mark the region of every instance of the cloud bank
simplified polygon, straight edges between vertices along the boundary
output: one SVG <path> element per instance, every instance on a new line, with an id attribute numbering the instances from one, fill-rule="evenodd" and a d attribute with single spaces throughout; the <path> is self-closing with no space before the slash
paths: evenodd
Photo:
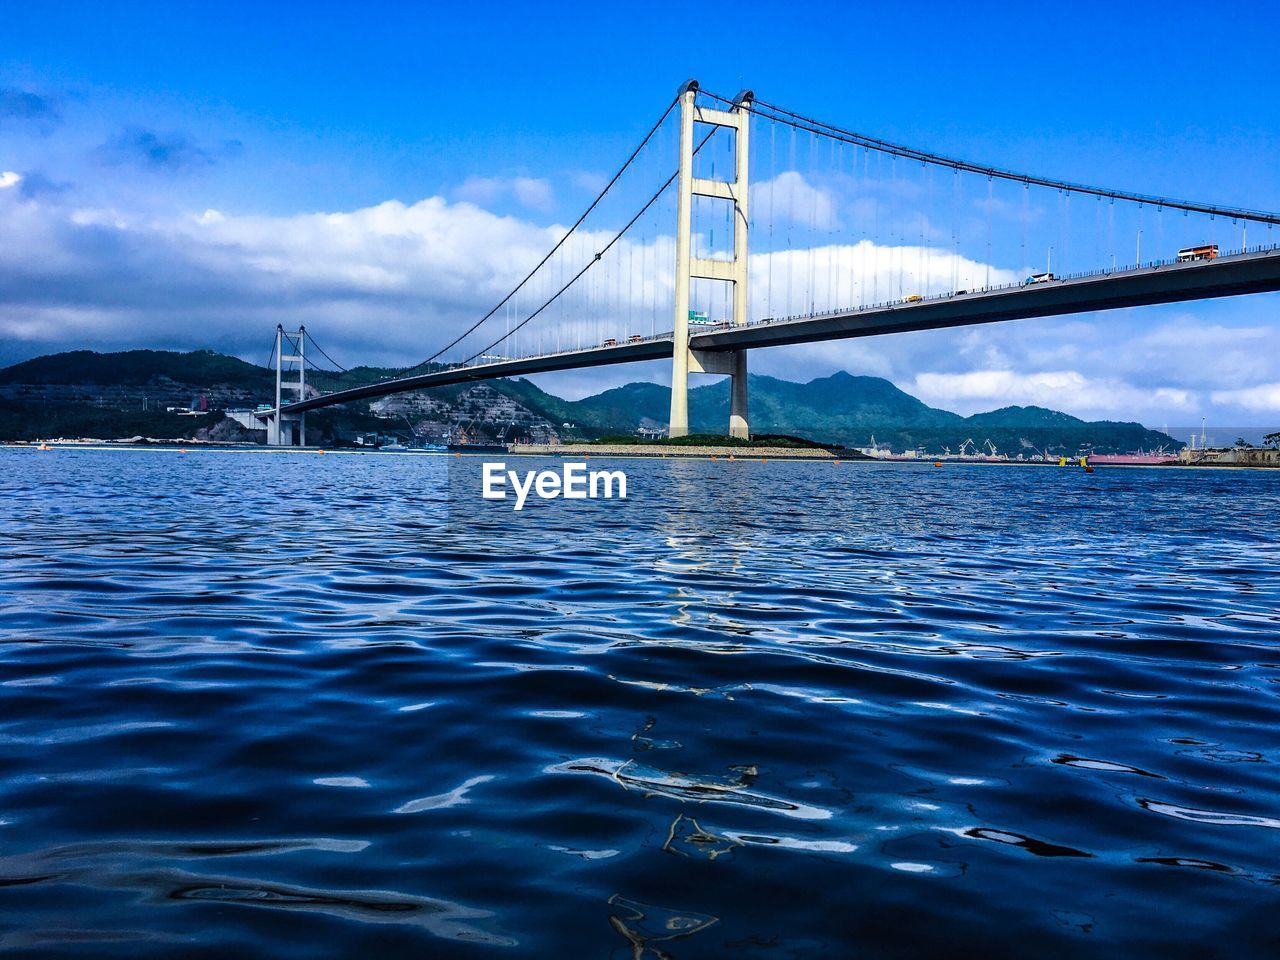
<path id="1" fill-rule="evenodd" d="M 402 365 L 416 361 L 489 310 L 562 234 L 564 228 L 485 209 L 510 198 L 534 210 L 552 195 L 545 180 L 472 179 L 451 193 L 409 203 L 389 201 L 346 211 L 272 215 L 213 210 L 167 215 L 76 202 L 76 194 L 40 174 L 0 171 L 0 363 L 62 349 L 151 347 L 224 349 L 262 362 L 275 324 L 305 323 L 342 362 Z M 751 369 L 804 380 L 841 369 L 886 376 L 931 404 L 967 413 L 1012 404 L 1037 404 L 1085 416 L 1176 422 L 1207 412 L 1244 423 L 1280 420 L 1280 390 L 1271 361 L 1280 347 L 1272 299 L 1257 299 L 1247 324 L 1205 320 L 1199 308 L 1156 309 L 756 351 Z M 864 241 L 752 256 L 752 314 L 780 316 L 1018 279 L 1018 271 L 998 268 L 925 245 L 882 245 Z M 609 316 L 586 316 L 570 298 L 546 316 L 564 338 L 540 344 L 550 348 L 670 327 L 672 241 L 661 235 L 618 245 Z M 144 156 L 131 162 L 165 171 L 194 163 L 195 141 L 141 138 L 131 142 Z M 576 394 L 654 372 L 620 368 L 575 376 Z M 492 332 L 527 311 L 552 289 L 548 283 L 489 324 Z M 603 237 L 588 237 L 579 253 L 588 256 Z"/>

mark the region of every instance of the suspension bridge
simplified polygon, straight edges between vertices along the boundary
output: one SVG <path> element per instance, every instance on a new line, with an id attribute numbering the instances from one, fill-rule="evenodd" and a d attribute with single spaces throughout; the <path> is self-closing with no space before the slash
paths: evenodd
<path id="1" fill-rule="evenodd" d="M 1272 239 L 1280 214 L 1115 190 L 1032 175 L 934 154 L 825 123 L 760 100 L 748 90 L 726 99 L 689 80 L 575 224 L 547 231 L 548 252 L 512 251 L 514 284 L 487 314 L 464 326 L 436 353 L 391 378 L 325 393 L 308 393 L 305 331 L 276 330 L 276 403 L 260 412 L 271 444 L 302 444 L 306 412 L 328 406 L 458 383 L 639 361 L 672 361 L 670 437 L 688 434 L 688 377 L 706 373 L 731 377 L 729 435 L 748 437 L 747 350 L 1266 292 L 1280 290 L 1280 246 Z"/>

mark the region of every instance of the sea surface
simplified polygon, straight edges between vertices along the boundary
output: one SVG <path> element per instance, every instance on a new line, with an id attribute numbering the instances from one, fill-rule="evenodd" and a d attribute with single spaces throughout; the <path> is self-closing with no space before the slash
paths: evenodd
<path id="1" fill-rule="evenodd" d="M 0 951 L 23 957 L 457 957 L 470 958 L 1275 957 L 1280 940 L 1280 471 L 1025 467 L 592 459 L 627 471 L 627 500 L 533 501 L 522 511 L 480 497 L 480 459 L 414 455 L 0 449 Z M 556 463 L 513 459 L 520 471 Z"/>

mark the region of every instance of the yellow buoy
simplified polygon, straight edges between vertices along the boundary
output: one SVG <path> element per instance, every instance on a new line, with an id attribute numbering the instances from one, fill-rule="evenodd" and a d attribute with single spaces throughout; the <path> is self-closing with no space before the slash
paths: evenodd
<path id="1" fill-rule="evenodd" d="M 934 464 L 933 464 L 935 468 L 941 468 L 942 466 L 942 462 L 940 461 L 935 461 Z"/>

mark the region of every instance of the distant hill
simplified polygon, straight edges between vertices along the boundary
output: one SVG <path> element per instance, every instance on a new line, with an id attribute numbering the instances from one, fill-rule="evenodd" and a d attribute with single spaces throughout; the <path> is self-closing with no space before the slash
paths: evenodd
<path id="1" fill-rule="evenodd" d="M 1042 428 L 1075 428 L 1087 422 L 1068 414 L 1036 406 L 1009 406 L 986 413 L 976 414 L 965 419 L 966 423 L 976 427 L 1008 428 L 1013 427 L 1033 429 Z"/>
<path id="2" fill-rule="evenodd" d="M 753 432 L 803 436 L 834 444 L 865 446 L 874 440 L 898 450 L 919 446 L 933 452 L 957 451 L 968 439 L 981 446 L 989 439 L 1001 452 L 1012 454 L 1040 450 L 1070 454 L 1088 445 L 1098 452 L 1121 452 L 1179 446 L 1172 438 L 1138 424 L 1108 421 L 1091 422 L 1041 407 L 1008 407 L 967 417 L 931 407 L 881 378 L 838 373 L 801 384 L 766 376 L 749 377 L 750 419 Z M 571 422 L 594 433 L 630 433 L 646 423 L 666 424 L 671 394 L 666 387 L 640 381 L 577 401 L 565 401 L 545 393 L 525 381 L 513 382 L 526 406 L 557 422 Z M 730 400 L 727 380 L 690 389 L 690 430 L 699 433 L 724 433 Z"/>
<path id="3" fill-rule="evenodd" d="M 764 376 L 749 377 L 750 411 L 753 431 L 820 437 L 844 443 L 869 443 L 872 432 L 881 441 L 891 440 L 887 432 L 944 429 L 963 421 L 957 414 L 932 408 L 882 378 L 852 375 L 842 372 L 801 384 Z M 729 411 L 729 387 L 728 380 L 691 390 L 691 427 L 707 428 L 727 422 Z"/>
<path id="4" fill-rule="evenodd" d="M 274 387 L 274 372 L 235 358 L 206 350 L 190 352 L 139 350 L 104 354 L 83 350 L 43 356 L 0 369 L 0 384 L 62 385 L 85 384 L 104 386 L 142 386 L 161 378 L 174 382 L 209 385 L 222 384 L 255 388 Z"/>
<path id="5" fill-rule="evenodd" d="M 205 424 L 163 412 L 168 404 L 184 408 L 201 396 L 211 410 L 272 400 L 275 371 L 211 351 L 179 352 L 138 350 L 108 354 L 80 351 L 45 356 L 0 369 L 0 440 L 56 436 L 189 436 Z M 1035 450 L 1072 454 L 1085 445 L 1104 453 L 1179 446 L 1172 438 L 1134 423 L 1090 422 L 1047 408 L 1012 406 L 967 417 L 931 407 L 882 378 L 838 373 L 802 384 L 763 375 L 749 377 L 751 427 L 754 433 L 795 435 L 833 444 L 864 447 L 873 440 L 899 450 L 920 446 L 931 452 L 957 451 L 966 440 L 980 446 L 989 441 L 1001 452 L 1013 454 Z M 538 427 L 572 437 L 626 433 L 667 424 L 670 388 L 639 381 L 572 402 L 548 393 L 526 379 L 454 385 L 403 397 L 383 409 L 383 420 L 372 419 L 368 403 L 308 416 L 336 438 L 345 430 L 440 428 L 463 423 L 474 438 L 501 436 L 514 424 L 520 433 Z M 690 389 L 690 429 L 698 433 L 724 433 L 728 419 L 729 384 L 725 379 Z M 337 375 L 309 371 L 308 382 L 325 391 L 391 377 L 398 371 L 364 367 Z"/>

